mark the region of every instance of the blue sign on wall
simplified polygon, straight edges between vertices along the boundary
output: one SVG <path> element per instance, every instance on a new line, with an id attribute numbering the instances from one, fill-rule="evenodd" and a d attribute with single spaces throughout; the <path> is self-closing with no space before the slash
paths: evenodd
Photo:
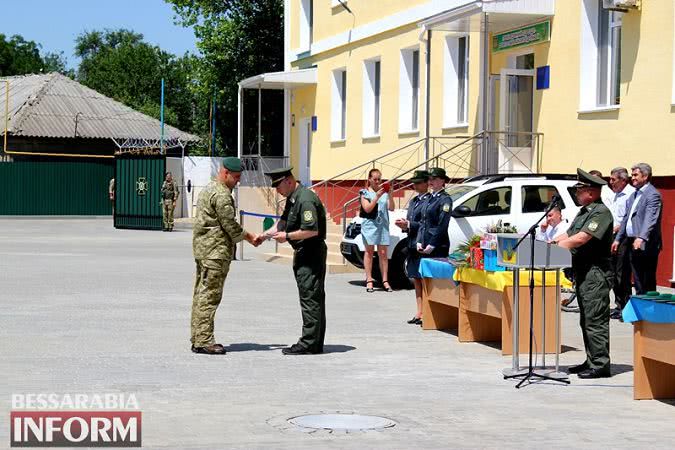
<path id="1" fill-rule="evenodd" d="M 317 131 L 317 116 L 312 116 L 311 119 L 311 130 L 313 131 Z"/>
<path id="2" fill-rule="evenodd" d="M 548 89 L 550 84 L 550 66 L 541 66 L 536 69 L 536 90 Z"/>

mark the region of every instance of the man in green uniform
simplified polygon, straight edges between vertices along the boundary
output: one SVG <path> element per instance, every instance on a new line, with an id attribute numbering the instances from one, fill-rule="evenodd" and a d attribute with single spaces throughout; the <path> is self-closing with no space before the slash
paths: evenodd
<path id="1" fill-rule="evenodd" d="M 315 193 L 296 181 L 292 173 L 292 167 L 288 167 L 266 173 L 279 194 L 287 198 L 285 209 L 278 223 L 258 238 L 260 240 L 272 238 L 281 243 L 288 242 L 294 249 L 293 269 L 299 293 L 303 324 L 301 337 L 297 343 L 281 351 L 286 355 L 319 354 L 323 352 L 326 324 L 324 284 L 325 280 L 327 249 L 325 242 L 326 234 L 326 213 L 323 205 Z"/>
<path id="2" fill-rule="evenodd" d="M 172 231 L 174 226 L 174 212 L 179 194 L 178 188 L 175 182 L 173 181 L 171 172 L 167 172 L 166 176 L 161 188 L 162 207 L 163 215 L 163 231 Z"/>
<path id="3" fill-rule="evenodd" d="M 577 296 L 580 308 L 580 321 L 587 357 L 586 362 L 568 369 L 570 373 L 576 373 L 581 379 L 610 377 L 609 330 L 610 301 L 609 294 L 612 284 L 611 246 L 613 238 L 613 218 L 608 208 L 601 201 L 601 189 L 606 181 L 577 168 L 579 182 L 575 185 L 577 201 L 583 205 L 565 235 L 555 238 L 555 243 L 572 251 L 572 267 L 575 279 Z"/>
<path id="4" fill-rule="evenodd" d="M 242 168 L 239 158 L 229 157 L 223 159 L 223 166 L 216 177 L 199 194 L 193 230 L 193 252 L 196 264 L 196 270 L 191 319 L 191 340 L 193 352 L 207 354 L 226 354 L 225 348 L 220 344 L 215 344 L 214 333 L 214 317 L 222 297 L 224 282 L 229 270 L 236 244 L 244 239 L 250 243 L 257 246 L 256 236 L 244 230 L 235 219 L 235 204 L 231 192 L 239 181 Z"/>

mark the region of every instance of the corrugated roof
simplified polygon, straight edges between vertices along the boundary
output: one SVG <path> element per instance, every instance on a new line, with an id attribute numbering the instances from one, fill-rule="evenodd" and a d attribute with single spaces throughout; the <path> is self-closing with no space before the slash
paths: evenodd
<path id="1" fill-rule="evenodd" d="M 6 85 L 5 80 L 9 80 L 9 121 L 8 134 L 15 136 L 66 138 L 78 137 L 83 138 L 111 138 L 119 140 L 132 139 L 158 140 L 160 136 L 160 122 L 152 118 L 103 95 L 67 77 L 56 73 L 0 78 L 0 135 L 4 134 L 6 99 Z M 197 136 L 187 133 L 166 124 L 164 130 L 164 137 L 166 141 L 194 142 L 200 140 Z"/>

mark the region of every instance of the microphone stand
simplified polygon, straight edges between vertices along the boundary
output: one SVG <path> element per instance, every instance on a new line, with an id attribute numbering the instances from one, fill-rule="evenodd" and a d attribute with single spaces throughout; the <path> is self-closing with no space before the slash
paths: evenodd
<path id="1" fill-rule="evenodd" d="M 529 321 L 530 325 L 529 334 L 529 358 L 528 369 L 526 373 L 522 374 L 504 375 L 504 379 L 509 379 L 522 378 L 519 383 L 515 386 L 518 390 L 527 381 L 531 383 L 531 378 L 534 378 L 559 382 L 570 384 L 570 380 L 551 377 L 535 372 L 533 364 L 533 354 L 534 316 L 533 312 L 534 308 L 534 291 L 535 285 L 534 274 L 535 266 L 534 262 L 535 258 L 535 252 L 536 230 L 539 224 L 548 214 L 552 210 L 557 206 L 560 200 L 560 196 L 554 196 L 551 202 L 544 213 L 530 228 L 526 234 L 522 236 L 513 248 L 514 252 L 529 235 L 531 248 L 530 251 L 530 277 L 529 286 L 530 308 L 530 314 Z M 520 330 L 514 330 L 516 334 Z M 543 352 L 546 351 L 544 347 Z"/>

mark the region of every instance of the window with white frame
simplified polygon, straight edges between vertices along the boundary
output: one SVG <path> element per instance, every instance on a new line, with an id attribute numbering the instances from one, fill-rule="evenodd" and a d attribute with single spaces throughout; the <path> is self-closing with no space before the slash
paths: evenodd
<path id="1" fill-rule="evenodd" d="M 380 107 L 381 63 L 378 59 L 364 61 L 363 80 L 363 137 L 370 137 L 379 136 L 380 132 Z"/>
<path id="2" fill-rule="evenodd" d="M 300 51 L 306 51 L 310 50 L 312 41 L 313 27 L 313 0 L 300 0 L 300 7 L 299 34 L 300 32 L 299 47 Z"/>
<path id="3" fill-rule="evenodd" d="M 347 77 L 346 69 L 342 68 L 333 71 L 332 101 L 331 122 L 331 140 L 334 141 L 346 140 L 346 99 Z"/>
<path id="4" fill-rule="evenodd" d="M 622 13 L 603 8 L 603 0 L 582 0 L 581 49 L 581 74 L 580 97 L 580 110 L 589 110 L 617 106 L 620 102 L 621 40 Z"/>
<path id="5" fill-rule="evenodd" d="M 465 125 L 468 121 L 468 85 L 469 51 L 469 36 L 448 36 L 446 39 L 444 72 L 443 119 L 443 127 L 447 128 Z"/>
<path id="6" fill-rule="evenodd" d="M 418 130 L 419 123 L 419 102 L 420 72 L 419 68 L 420 64 L 420 53 L 418 48 L 401 50 L 400 78 L 399 95 L 399 132 L 413 132 Z"/>

